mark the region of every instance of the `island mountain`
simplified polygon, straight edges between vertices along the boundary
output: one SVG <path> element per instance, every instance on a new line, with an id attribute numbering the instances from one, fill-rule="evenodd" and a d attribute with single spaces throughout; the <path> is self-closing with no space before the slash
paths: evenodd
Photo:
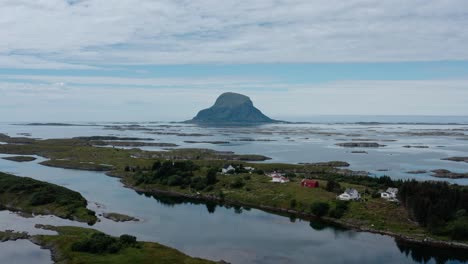
<path id="1" fill-rule="evenodd" d="M 201 123 L 214 124 L 218 123 L 223 124 L 229 123 L 242 124 L 271 123 L 278 122 L 263 114 L 260 110 L 255 107 L 249 97 L 236 93 L 228 92 L 220 95 L 213 106 L 207 109 L 202 110 L 191 120 L 188 122 L 197 123 Z"/>

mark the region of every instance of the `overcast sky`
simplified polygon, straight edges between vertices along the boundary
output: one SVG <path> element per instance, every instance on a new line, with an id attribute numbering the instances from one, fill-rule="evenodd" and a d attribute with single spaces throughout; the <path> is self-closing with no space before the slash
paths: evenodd
<path id="1" fill-rule="evenodd" d="M 262 111 L 273 118 L 321 115 L 468 115 L 468 0 L 287 0 L 259 0 L 253 1 L 231 0 L 113 0 L 0 0 L 0 121 L 108 121 L 182 120 L 190 118 L 200 109 L 210 106 L 219 94 L 226 91 L 240 92 L 249 96 Z"/>

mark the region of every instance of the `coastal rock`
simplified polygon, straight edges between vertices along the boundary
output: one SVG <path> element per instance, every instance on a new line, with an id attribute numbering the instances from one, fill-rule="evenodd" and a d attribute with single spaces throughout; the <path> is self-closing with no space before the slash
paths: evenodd
<path id="1" fill-rule="evenodd" d="M 425 170 L 415 170 L 413 171 L 408 171 L 405 173 L 412 174 L 424 174 L 428 172 Z"/>
<path id="2" fill-rule="evenodd" d="M 268 117 L 255 107 L 249 97 L 241 94 L 228 92 L 220 95 L 213 106 L 207 109 L 202 110 L 189 122 L 196 123 L 210 123 L 214 124 L 218 123 L 223 124 L 229 123 L 240 124 L 273 123 L 276 121 Z"/>
<path id="3" fill-rule="evenodd" d="M 378 143 L 374 142 L 348 142 L 344 143 L 339 143 L 335 144 L 338 146 L 345 147 L 354 147 L 371 148 L 384 147 L 387 145 L 382 145 Z"/>
<path id="4" fill-rule="evenodd" d="M 116 213 L 105 213 L 104 212 L 103 217 L 113 221 L 116 222 L 123 222 L 134 221 L 138 221 L 140 220 L 134 217 L 122 214 Z"/>
<path id="5" fill-rule="evenodd" d="M 428 146 L 422 145 L 406 145 L 402 147 L 406 148 L 429 148 Z"/>
<path id="6" fill-rule="evenodd" d="M 444 160 L 459 162 L 463 162 L 468 163 L 468 157 L 451 157 L 447 158 L 441 159 Z"/>
<path id="7" fill-rule="evenodd" d="M 444 169 L 438 169 L 436 170 L 432 170 L 431 172 L 433 173 L 432 176 L 440 178 L 446 178 L 455 179 L 464 178 L 468 178 L 468 173 L 460 173 L 452 172 L 448 170 Z"/>

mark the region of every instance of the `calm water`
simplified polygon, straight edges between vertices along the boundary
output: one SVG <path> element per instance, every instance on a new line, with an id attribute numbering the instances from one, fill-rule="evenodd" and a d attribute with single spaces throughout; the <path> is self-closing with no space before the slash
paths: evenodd
<path id="1" fill-rule="evenodd" d="M 468 124 L 451 125 L 445 124 L 434 125 L 390 124 L 325 123 L 307 124 L 268 125 L 251 127 L 203 127 L 186 124 L 156 123 L 102 123 L 91 126 L 36 126 L 14 125 L 7 123 L 0 123 L 0 133 L 6 133 L 12 136 L 17 136 L 21 133 L 30 133 L 32 137 L 43 138 L 67 138 L 77 136 L 113 135 L 152 138 L 157 142 L 173 143 L 178 144 L 180 148 L 208 148 L 225 151 L 233 151 L 240 154 L 261 154 L 272 158 L 269 162 L 286 162 L 290 163 L 309 162 L 322 162 L 334 160 L 349 161 L 352 170 L 364 170 L 376 175 L 386 175 L 400 179 L 413 178 L 423 180 L 442 180 L 430 176 L 431 170 L 446 169 L 456 172 L 468 172 L 468 163 L 448 161 L 441 159 L 454 156 L 468 156 Z M 370 140 L 387 146 L 380 148 L 345 148 L 337 146 L 337 143 L 351 142 L 356 141 Z M 441 179 L 454 183 L 468 186 L 468 179 Z M 194 143 L 186 143 L 186 141 L 223 141 L 230 142 L 225 144 Z M 466 122 L 468 118 L 444 117 L 449 122 Z M 431 122 L 442 121 L 443 117 L 435 117 L 421 121 Z M 426 173 L 415 175 L 406 172 L 425 169 Z M 402 121 L 414 122 L 418 119 L 408 117 Z M 404 148 L 408 145 L 413 146 L 424 146 L 428 148 Z M 156 147 L 143 147 L 148 150 L 162 150 Z M 366 151 L 368 154 L 356 154 L 351 151 Z M 395 117 L 386 121 L 399 120 Z M 375 120 L 368 117 L 364 121 Z"/>
<path id="2" fill-rule="evenodd" d="M 233 208 L 182 201 L 177 201 L 163 197 L 148 197 L 125 188 L 118 180 L 96 172 L 77 171 L 46 167 L 36 164 L 44 159 L 40 158 L 36 162 L 18 163 L 0 159 L 0 171 L 31 177 L 61 185 L 80 192 L 89 202 L 89 207 L 101 214 L 105 212 L 118 212 L 139 218 L 141 222 L 115 223 L 104 218 L 92 227 L 113 235 L 132 234 L 142 240 L 159 242 L 176 248 L 190 255 L 216 260 L 222 259 L 234 263 L 423 263 L 434 263 L 438 262 L 461 263 L 468 257 L 468 252 L 437 250 L 406 245 L 386 236 L 342 230 L 316 223 L 290 219 L 253 209 Z M 239 153 L 263 154 L 272 158 L 271 162 L 317 162 L 335 160 L 349 161 L 354 170 L 366 170 L 377 175 L 387 174 L 394 178 L 436 179 L 428 174 L 414 175 L 405 172 L 412 170 L 430 170 L 443 168 L 459 172 L 468 172 L 468 164 L 440 160 L 452 156 L 468 156 L 467 125 L 421 125 L 399 124 L 374 125 L 325 123 L 309 124 L 271 125 L 256 127 L 201 127 L 185 124 L 155 123 L 123 124 L 104 123 L 91 126 L 29 126 L 0 123 L 0 132 L 15 136 L 26 132 L 37 138 L 67 138 L 77 136 L 109 135 L 154 138 L 156 142 L 176 143 L 182 147 L 208 148 Z M 0 230 L 11 229 L 36 233 L 52 233 L 34 228 L 35 223 L 86 226 L 86 225 L 50 216 L 24 218 L 4 210 L 0 215 Z M 0 243 L 0 264 L 5 259 L 19 261 L 6 263 L 27 263 L 33 259 L 35 263 L 50 263 L 47 256 L 44 262 L 37 255 L 49 253 L 25 241 Z M 335 143 L 350 142 L 354 140 L 369 139 L 388 146 L 378 149 L 349 149 L 336 146 Z M 229 141 L 225 144 L 187 143 L 183 141 L 219 141 Z M 468 185 L 468 179 L 448 180 L 462 185 Z M 429 148 L 404 148 L 405 145 L 423 145 Z M 352 150 L 365 150 L 369 154 L 353 154 Z M 22 255 L 15 253 L 18 248 L 22 249 Z M 159 148 L 144 148 L 150 150 L 162 150 Z"/>
<path id="3" fill-rule="evenodd" d="M 38 164 L 42 159 L 28 163 L 17 163 L 0 159 L 0 170 L 23 176 L 27 176 L 61 185 L 80 192 L 90 203 L 90 208 L 99 212 L 119 212 L 140 218 L 141 222 L 116 223 L 103 218 L 92 227 L 114 235 L 126 233 L 135 235 L 141 240 L 159 242 L 176 248 L 190 255 L 217 260 L 222 259 L 234 263 L 371 263 L 420 263 L 426 259 L 430 259 L 429 263 L 435 263 L 435 257 L 443 259 L 454 258 L 450 263 L 460 263 L 465 253 L 420 249 L 399 244 L 391 237 L 361 232 L 348 231 L 305 221 L 294 221 L 290 218 L 271 214 L 256 209 L 230 208 L 179 201 L 163 197 L 148 197 L 137 193 L 132 190 L 124 188 L 118 179 L 106 176 L 101 173 L 69 170 L 45 167 Z M 41 216 L 33 218 L 24 218 L 4 210 L 0 215 L 0 230 L 11 229 L 33 233 L 48 233 L 48 231 L 34 229 L 34 224 L 39 223 L 58 225 L 86 225 L 50 216 Z M 31 257 L 39 252 L 37 248 L 24 247 L 24 254 L 30 251 Z M 5 251 L 4 244 L 0 244 Z"/>
<path id="4" fill-rule="evenodd" d="M 11 264 L 32 264 L 30 263 L 39 264 L 52 264 L 51 256 L 50 251 L 46 250 L 40 249 L 40 247 L 26 240 L 19 240 L 17 241 L 9 241 L 0 243 L 0 263 Z"/>

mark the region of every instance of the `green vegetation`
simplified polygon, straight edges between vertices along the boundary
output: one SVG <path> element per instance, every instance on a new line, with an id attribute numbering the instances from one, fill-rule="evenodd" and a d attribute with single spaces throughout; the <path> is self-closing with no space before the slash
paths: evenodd
<path id="1" fill-rule="evenodd" d="M 96 254 L 100 254 L 111 253 L 109 254 L 117 253 L 125 248 L 129 248 L 133 247 L 137 248 L 139 246 L 136 241 L 136 237 L 128 235 L 121 235 L 119 238 L 115 238 L 100 232 L 96 232 L 87 237 L 82 238 L 71 245 L 71 250 L 77 252 L 83 252 Z"/>
<path id="2" fill-rule="evenodd" d="M 328 212 L 330 207 L 329 203 L 323 202 L 314 202 L 311 206 L 311 212 L 318 217 L 322 217 L 326 215 Z"/>
<path id="3" fill-rule="evenodd" d="M 0 231 L 0 242 L 11 241 L 17 240 L 20 239 L 25 239 L 29 238 L 29 237 L 28 233 L 24 232 L 16 232 L 11 230 L 7 230 L 5 231 Z"/>
<path id="4" fill-rule="evenodd" d="M 8 160 L 18 162 L 28 162 L 36 160 L 36 158 L 35 157 L 25 156 L 13 156 L 9 157 L 4 157 L 1 159 Z"/>
<path id="5" fill-rule="evenodd" d="M 404 188 L 404 181 L 394 181 L 389 177 L 356 176 L 352 171 L 334 168 L 338 165 L 345 166 L 345 162 L 336 162 L 313 164 L 247 163 L 243 159 L 262 160 L 260 155 L 237 155 L 231 152 L 220 152 L 203 149 L 176 149 L 167 151 L 153 152 L 136 149 L 121 149 L 94 147 L 89 140 L 79 139 L 65 139 L 35 140 L 20 138 L 12 138 L 0 135 L 1 140 L 10 144 L 0 145 L 0 152 L 21 155 L 29 155 L 34 154 L 50 158 L 44 165 L 68 168 L 100 170 L 105 167 L 109 175 L 120 177 L 122 182 L 138 191 L 152 193 L 164 192 L 211 202 L 215 201 L 260 208 L 281 213 L 294 214 L 304 217 L 313 215 L 320 216 L 327 221 L 332 221 L 346 226 L 407 236 L 422 241 L 427 238 L 439 240 L 454 240 L 467 241 L 465 234 L 467 220 L 462 206 L 450 209 L 449 216 L 441 221 L 430 220 L 431 226 L 415 218 L 418 213 L 414 211 L 413 202 L 402 201 L 402 205 L 386 201 L 380 198 L 380 192 L 390 187 Z M 336 195 L 346 188 L 356 188 L 363 198 L 357 202 L 344 202 L 336 200 Z M 291 182 L 282 184 L 274 183 L 262 173 L 275 171 L 289 175 Z M 315 179 L 320 183 L 320 188 L 306 188 L 300 186 L 300 181 L 305 178 Z M 418 199 L 438 200 L 439 196 L 445 193 L 418 192 Z M 216 172 L 226 164 L 231 164 L 238 169 L 231 175 L 220 174 Z M 459 189 L 461 193 L 466 192 L 466 187 L 459 187 L 448 185 L 449 189 Z M 240 169 L 248 166 L 256 168 L 253 173 Z M 425 212 L 433 213 L 442 205 L 438 205 Z"/>
<path id="6" fill-rule="evenodd" d="M 81 264 L 125 264 L 129 263 L 140 264 L 167 264 L 177 263 L 192 264 L 202 264 L 215 263 L 211 261 L 190 257 L 174 249 L 155 243 L 136 241 L 135 237 L 127 235 L 123 235 L 118 238 L 112 237 L 95 230 L 77 227 L 63 227 L 41 226 L 44 228 L 57 231 L 59 235 L 37 235 L 32 237 L 31 240 L 43 247 L 52 249 L 56 263 Z"/>
<path id="7" fill-rule="evenodd" d="M 116 213 L 104 213 L 103 216 L 104 217 L 113 221 L 118 222 L 136 221 L 138 221 L 140 220 L 134 217 L 122 214 Z"/>
<path id="8" fill-rule="evenodd" d="M 450 186 L 444 182 L 418 182 L 414 180 L 412 181 L 405 181 L 400 187 L 400 198 L 403 204 L 408 210 L 411 217 L 434 234 L 443 235 L 449 235 L 453 239 L 468 240 L 468 189 L 458 186 Z"/>
<path id="9" fill-rule="evenodd" d="M 79 193 L 60 186 L 45 182 L 40 181 L 30 178 L 16 176 L 3 173 L 0 173 L 0 207 L 15 211 L 19 211 L 24 213 L 37 214 L 52 214 L 59 217 L 94 224 L 97 220 L 94 212 L 86 208 L 87 202 Z"/>

